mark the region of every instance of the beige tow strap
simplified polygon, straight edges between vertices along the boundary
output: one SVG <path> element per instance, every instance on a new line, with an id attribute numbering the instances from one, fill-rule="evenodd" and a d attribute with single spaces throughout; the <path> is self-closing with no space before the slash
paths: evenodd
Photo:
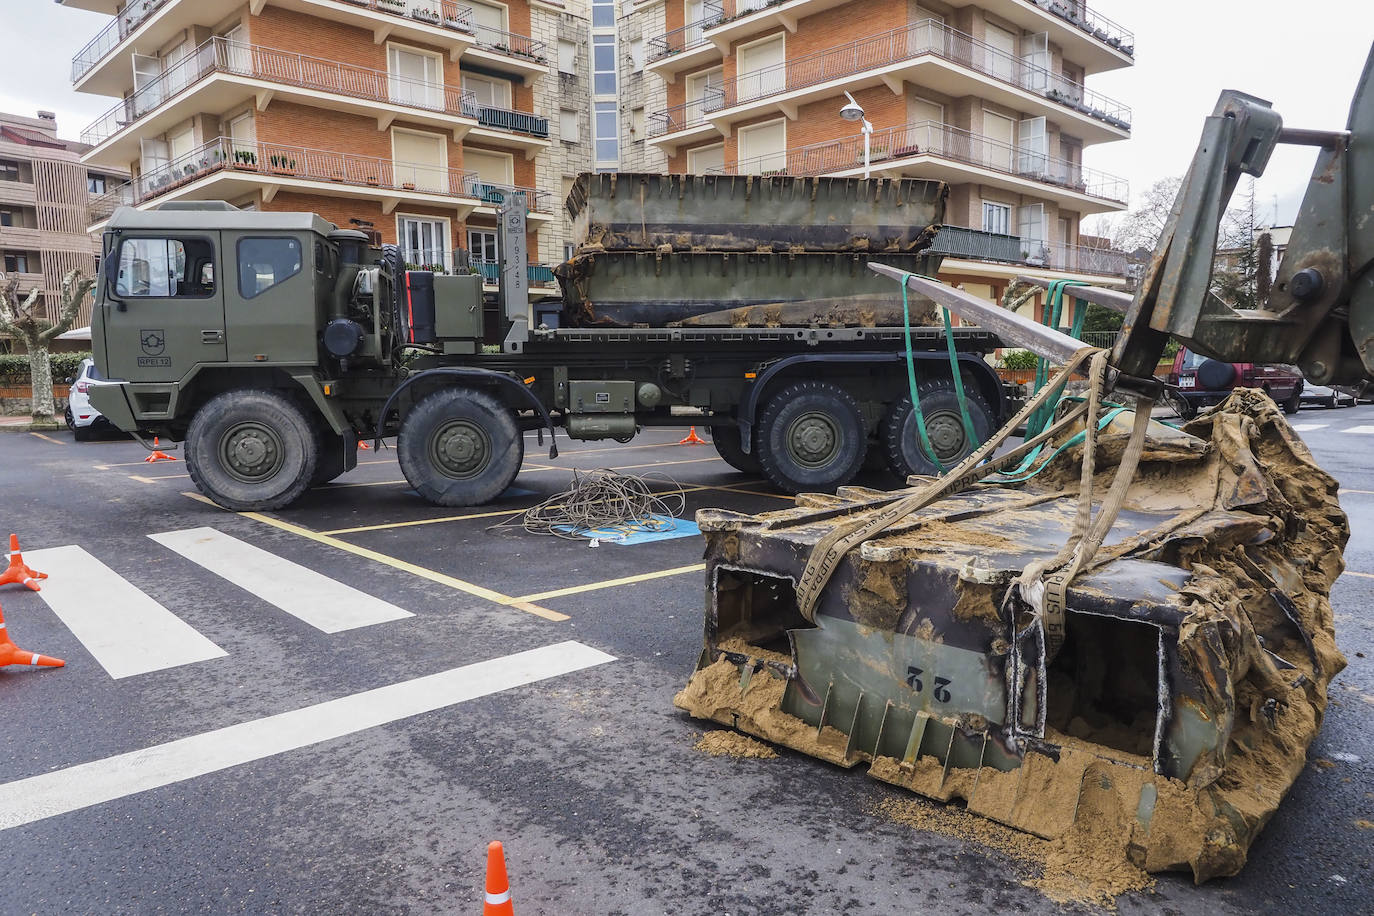
<path id="1" fill-rule="evenodd" d="M 838 524 L 818 542 L 811 553 L 796 588 L 798 608 L 805 619 L 814 622 L 815 606 L 823 589 L 847 553 L 854 547 L 943 497 L 962 491 L 987 476 L 1013 465 L 1038 445 L 1051 439 L 1087 413 L 1087 404 L 1077 405 L 1035 437 L 996 459 L 988 460 L 1005 439 L 1039 407 L 1060 393 L 1071 376 L 1095 354 L 1107 352 L 1098 348 L 1084 347 L 1073 356 L 1053 383 L 1045 387 L 1026 403 L 1020 411 L 989 439 L 941 478 L 931 482 L 927 487 L 890 504 L 877 513 Z"/>

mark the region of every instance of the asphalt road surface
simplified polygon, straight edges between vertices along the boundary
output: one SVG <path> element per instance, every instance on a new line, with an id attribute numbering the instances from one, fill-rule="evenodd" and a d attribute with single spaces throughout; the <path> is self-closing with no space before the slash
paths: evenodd
<path id="1" fill-rule="evenodd" d="M 1029 867 L 989 848 L 901 825 L 869 813 L 875 801 L 903 795 L 893 787 L 785 750 L 777 760 L 712 759 L 693 748 L 704 728 L 671 706 L 701 648 L 703 595 L 699 536 L 599 547 L 492 526 L 568 484 L 570 467 L 666 472 L 690 488 L 687 504 L 755 512 L 787 504 L 756 479 L 731 471 L 709 447 L 676 446 L 680 431 L 655 431 L 627 446 L 579 444 L 553 462 L 531 442 L 517 489 L 498 504 L 464 512 L 430 507 L 408 492 L 391 451 L 363 453 L 364 465 L 288 510 L 259 516 L 227 513 L 196 498 L 181 462 L 144 464 L 142 447 L 119 438 L 77 445 L 68 434 L 0 433 L 0 535 L 18 531 L 30 565 L 50 574 L 43 596 L 10 584 L 0 590 L 8 630 L 22 647 L 67 659 L 65 669 L 0 671 L 0 912 L 479 912 L 487 842 L 504 841 L 518 914 L 756 914 L 1057 912 L 1060 908 L 1023 883 Z M 1374 821 L 1374 631 L 1374 406 L 1303 412 L 1293 419 L 1323 466 L 1339 478 L 1354 531 L 1333 597 L 1339 641 L 1351 664 L 1333 683 L 1331 708 L 1308 767 L 1236 877 L 1195 888 L 1185 875 L 1161 875 L 1153 890 L 1119 899 L 1121 913 L 1368 913 L 1374 893 L 1373 834 L 1356 823 Z"/>

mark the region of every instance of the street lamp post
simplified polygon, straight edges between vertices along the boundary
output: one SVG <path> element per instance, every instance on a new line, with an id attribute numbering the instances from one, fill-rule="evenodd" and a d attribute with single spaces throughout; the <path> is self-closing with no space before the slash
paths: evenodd
<path id="1" fill-rule="evenodd" d="M 849 102 L 841 109 L 840 114 L 842 118 L 848 121 L 861 121 L 861 130 L 863 137 L 863 163 L 864 169 L 863 176 L 865 180 L 871 177 L 870 158 L 871 135 L 873 131 L 873 126 L 865 117 L 865 111 L 848 91 L 844 92 Z"/>

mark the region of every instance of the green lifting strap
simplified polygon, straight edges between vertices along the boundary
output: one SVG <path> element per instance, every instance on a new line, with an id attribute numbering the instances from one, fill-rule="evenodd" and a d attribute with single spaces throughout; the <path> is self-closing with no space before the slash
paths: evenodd
<path id="1" fill-rule="evenodd" d="M 1072 286 L 1089 285 L 1086 281 L 1059 279 L 1051 282 L 1048 290 L 1049 296 L 1042 314 L 1042 324 L 1057 329 L 1062 312 L 1065 288 Z M 1051 398 L 1027 420 L 1025 439 L 1033 438 L 1044 430 L 1053 419 L 1061 398 Z M 1045 462 L 1027 476 L 1023 476 L 1034 466 L 1039 455 L 1045 449 L 1043 444 L 1026 456 L 1019 466 L 1006 472 L 1006 478 L 1020 480 L 1028 479 L 1044 467 Z M 1082 300 L 1076 300 L 1079 304 L 1070 331 L 1071 337 L 1081 340 L 1087 311 L 1086 303 Z M 1048 385 L 1048 360 L 1040 356 L 1037 361 L 1033 395 Z"/>
<path id="2" fill-rule="evenodd" d="M 933 462 L 941 475 L 947 471 L 930 442 L 920 401 L 914 368 L 914 358 L 909 310 L 909 296 L 907 278 L 916 276 L 938 282 L 933 278 L 907 272 L 903 272 L 899 280 L 902 292 L 903 315 L 906 349 L 906 362 L 909 390 L 916 418 L 921 447 L 925 456 Z M 952 323 L 947 309 L 942 309 L 950 366 L 965 435 L 972 448 L 976 448 L 979 444 L 969 411 L 958 362 L 958 356 L 952 334 Z"/>

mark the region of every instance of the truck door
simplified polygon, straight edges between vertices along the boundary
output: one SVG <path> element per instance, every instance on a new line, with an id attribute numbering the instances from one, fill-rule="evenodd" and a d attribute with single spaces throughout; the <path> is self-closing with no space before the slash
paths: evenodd
<path id="1" fill-rule="evenodd" d="M 224 307 L 217 232 L 120 234 L 111 253 L 118 266 L 116 277 L 102 302 L 108 377 L 133 382 L 172 382 L 182 379 L 198 364 L 226 360 Z"/>

